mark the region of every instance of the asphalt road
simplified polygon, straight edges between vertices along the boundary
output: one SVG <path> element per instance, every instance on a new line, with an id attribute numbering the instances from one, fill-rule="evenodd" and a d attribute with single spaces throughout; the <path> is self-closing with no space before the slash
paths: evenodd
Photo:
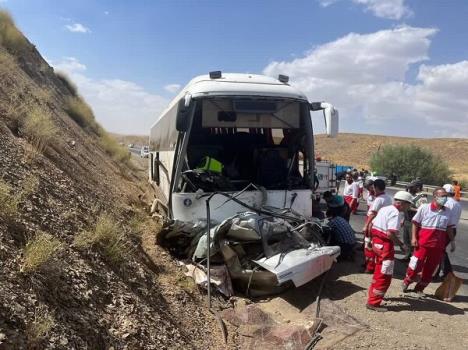
<path id="1" fill-rule="evenodd" d="M 454 273 L 459 277 L 464 279 L 464 283 L 458 293 L 459 295 L 468 296 L 468 200 L 465 199 L 459 202 L 462 206 L 462 217 L 457 228 L 456 244 L 456 248 L 455 252 L 449 254 L 450 260 L 454 269 Z M 359 208 L 358 215 L 352 215 L 350 222 L 354 229 L 358 233 L 357 237 L 362 240 L 362 234 L 359 233 L 361 230 L 364 224 L 366 212 L 365 213 L 366 206 L 365 202 L 361 200 Z M 395 265 L 395 274 L 400 277 L 404 275 L 407 264 L 400 262 Z M 390 195 L 393 195 L 396 191 L 401 190 L 398 188 L 387 188 L 386 192 Z M 428 195 L 428 200 L 432 200 L 432 196 Z M 403 256 L 397 253 L 397 259 Z"/>

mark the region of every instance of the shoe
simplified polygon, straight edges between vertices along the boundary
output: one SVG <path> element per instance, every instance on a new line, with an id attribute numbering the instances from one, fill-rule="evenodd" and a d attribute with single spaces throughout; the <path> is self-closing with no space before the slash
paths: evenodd
<path id="1" fill-rule="evenodd" d="M 367 304 L 366 303 L 366 308 L 373 311 L 380 312 L 385 312 L 389 310 L 387 308 L 382 306 L 378 306 Z"/>
<path id="2" fill-rule="evenodd" d="M 407 293 L 408 292 L 409 284 L 405 284 L 407 283 L 402 282 L 401 289 L 403 293 Z"/>

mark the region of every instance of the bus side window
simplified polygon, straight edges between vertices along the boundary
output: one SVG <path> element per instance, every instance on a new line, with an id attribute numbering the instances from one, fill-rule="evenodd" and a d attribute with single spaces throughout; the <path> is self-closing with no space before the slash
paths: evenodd
<path id="1" fill-rule="evenodd" d="M 159 187 L 160 183 L 160 173 L 159 168 L 160 164 L 159 157 L 159 152 L 155 152 L 157 153 L 152 153 L 150 154 L 151 160 L 151 175 L 152 181 L 156 182 L 156 183 Z"/>

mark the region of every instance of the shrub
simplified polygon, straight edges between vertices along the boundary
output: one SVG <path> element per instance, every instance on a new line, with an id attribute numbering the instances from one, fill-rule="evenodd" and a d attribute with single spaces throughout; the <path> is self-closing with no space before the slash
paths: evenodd
<path id="1" fill-rule="evenodd" d="M 77 97 L 78 95 L 78 91 L 76 86 L 64 72 L 58 71 L 56 72 L 55 73 L 56 77 L 61 81 L 64 86 L 68 89 L 73 96 Z"/>
<path id="2" fill-rule="evenodd" d="M 440 185 L 450 180 L 451 172 L 447 164 L 440 157 L 433 154 L 429 151 L 413 145 L 388 145 L 383 147 L 380 151 L 372 155 L 370 162 L 371 169 L 379 173 L 388 177 L 395 174 L 399 180 L 406 181 L 411 181 L 417 177 L 421 178 L 424 183 L 434 185 Z"/>
<path id="3" fill-rule="evenodd" d="M 125 260 L 125 259 L 129 253 L 129 247 L 125 239 L 125 234 L 112 217 L 106 214 L 102 214 L 98 219 L 93 229 L 89 231 L 83 231 L 76 236 L 74 240 L 74 245 L 78 248 L 95 248 L 102 252 L 107 259 L 112 263 L 120 263 Z"/>
<path id="4" fill-rule="evenodd" d="M 27 336 L 29 341 L 34 343 L 42 339 L 47 336 L 50 331 L 56 324 L 54 319 L 47 310 L 44 306 L 39 306 L 35 311 L 34 318 L 33 322 L 27 327 Z"/>
<path id="5" fill-rule="evenodd" d="M 38 271 L 40 269 L 48 265 L 54 258 L 62 246 L 61 242 L 57 239 L 49 234 L 48 234 L 42 232 L 38 234 L 28 242 L 24 250 L 24 261 L 21 270 L 26 273 Z"/>
<path id="6" fill-rule="evenodd" d="M 38 152 L 42 153 L 44 150 L 53 140 L 56 137 L 57 129 L 50 115 L 44 111 L 40 108 L 36 107 L 29 112 L 27 117 L 24 121 L 22 129 L 25 135 L 29 140 L 30 142 Z"/>
<path id="7" fill-rule="evenodd" d="M 10 51 L 16 52 L 20 50 L 26 46 L 27 42 L 25 38 L 22 34 L 17 28 L 12 18 L 9 13 L 3 10 L 0 10 L 0 45 L 2 45 Z"/>
<path id="8" fill-rule="evenodd" d="M 85 102 L 79 97 L 69 97 L 66 102 L 65 110 L 70 117 L 80 126 L 85 129 L 88 129 L 98 134 L 100 129 L 96 121 L 92 110 L 89 105 Z"/>
<path id="9" fill-rule="evenodd" d="M 0 217 L 6 220 L 10 220 L 18 215 L 18 207 L 19 201 L 18 197 L 12 194 L 12 189 L 9 185 L 4 182 L 0 180 Z"/>
<path id="10" fill-rule="evenodd" d="M 119 163 L 123 163 L 128 164 L 130 160 L 131 156 L 130 152 L 124 147 L 118 144 L 117 140 L 104 131 L 101 131 L 100 142 L 103 148 L 108 155 L 110 155 L 113 160 Z"/>
<path id="11" fill-rule="evenodd" d="M 39 180 L 36 176 L 32 175 L 31 175 L 25 179 L 22 184 L 22 189 L 19 195 L 22 200 L 26 199 L 26 198 L 37 191 L 39 184 Z"/>

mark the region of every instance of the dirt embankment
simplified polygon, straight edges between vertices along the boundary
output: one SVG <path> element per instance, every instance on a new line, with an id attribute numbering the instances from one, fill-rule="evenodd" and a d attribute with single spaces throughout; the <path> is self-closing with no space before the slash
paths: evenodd
<path id="1" fill-rule="evenodd" d="M 217 323 L 202 306 L 203 301 L 198 289 L 187 283 L 178 265 L 163 252 L 154 247 L 154 233 L 158 225 L 147 216 L 145 209 L 152 196 L 142 180 L 145 172 L 128 158 L 96 123 L 71 84 L 56 74 L 35 48 L 15 27 L 6 14 L 0 13 L 0 299 L 0 349 L 170 349 L 221 348 L 223 344 Z M 79 107 L 71 110 L 71 100 Z"/>
<path id="2" fill-rule="evenodd" d="M 335 138 L 328 138 L 324 135 L 320 135 L 316 136 L 316 152 L 324 159 L 330 160 L 335 163 L 346 165 L 353 165 L 358 168 L 369 168 L 369 161 L 372 154 L 378 151 L 381 146 L 389 144 L 402 145 L 414 145 L 425 148 L 442 157 L 447 163 L 454 174 L 454 179 L 459 179 L 464 181 L 468 181 L 468 139 L 447 138 L 447 139 L 440 138 L 426 139 L 362 134 L 341 133 Z"/>

